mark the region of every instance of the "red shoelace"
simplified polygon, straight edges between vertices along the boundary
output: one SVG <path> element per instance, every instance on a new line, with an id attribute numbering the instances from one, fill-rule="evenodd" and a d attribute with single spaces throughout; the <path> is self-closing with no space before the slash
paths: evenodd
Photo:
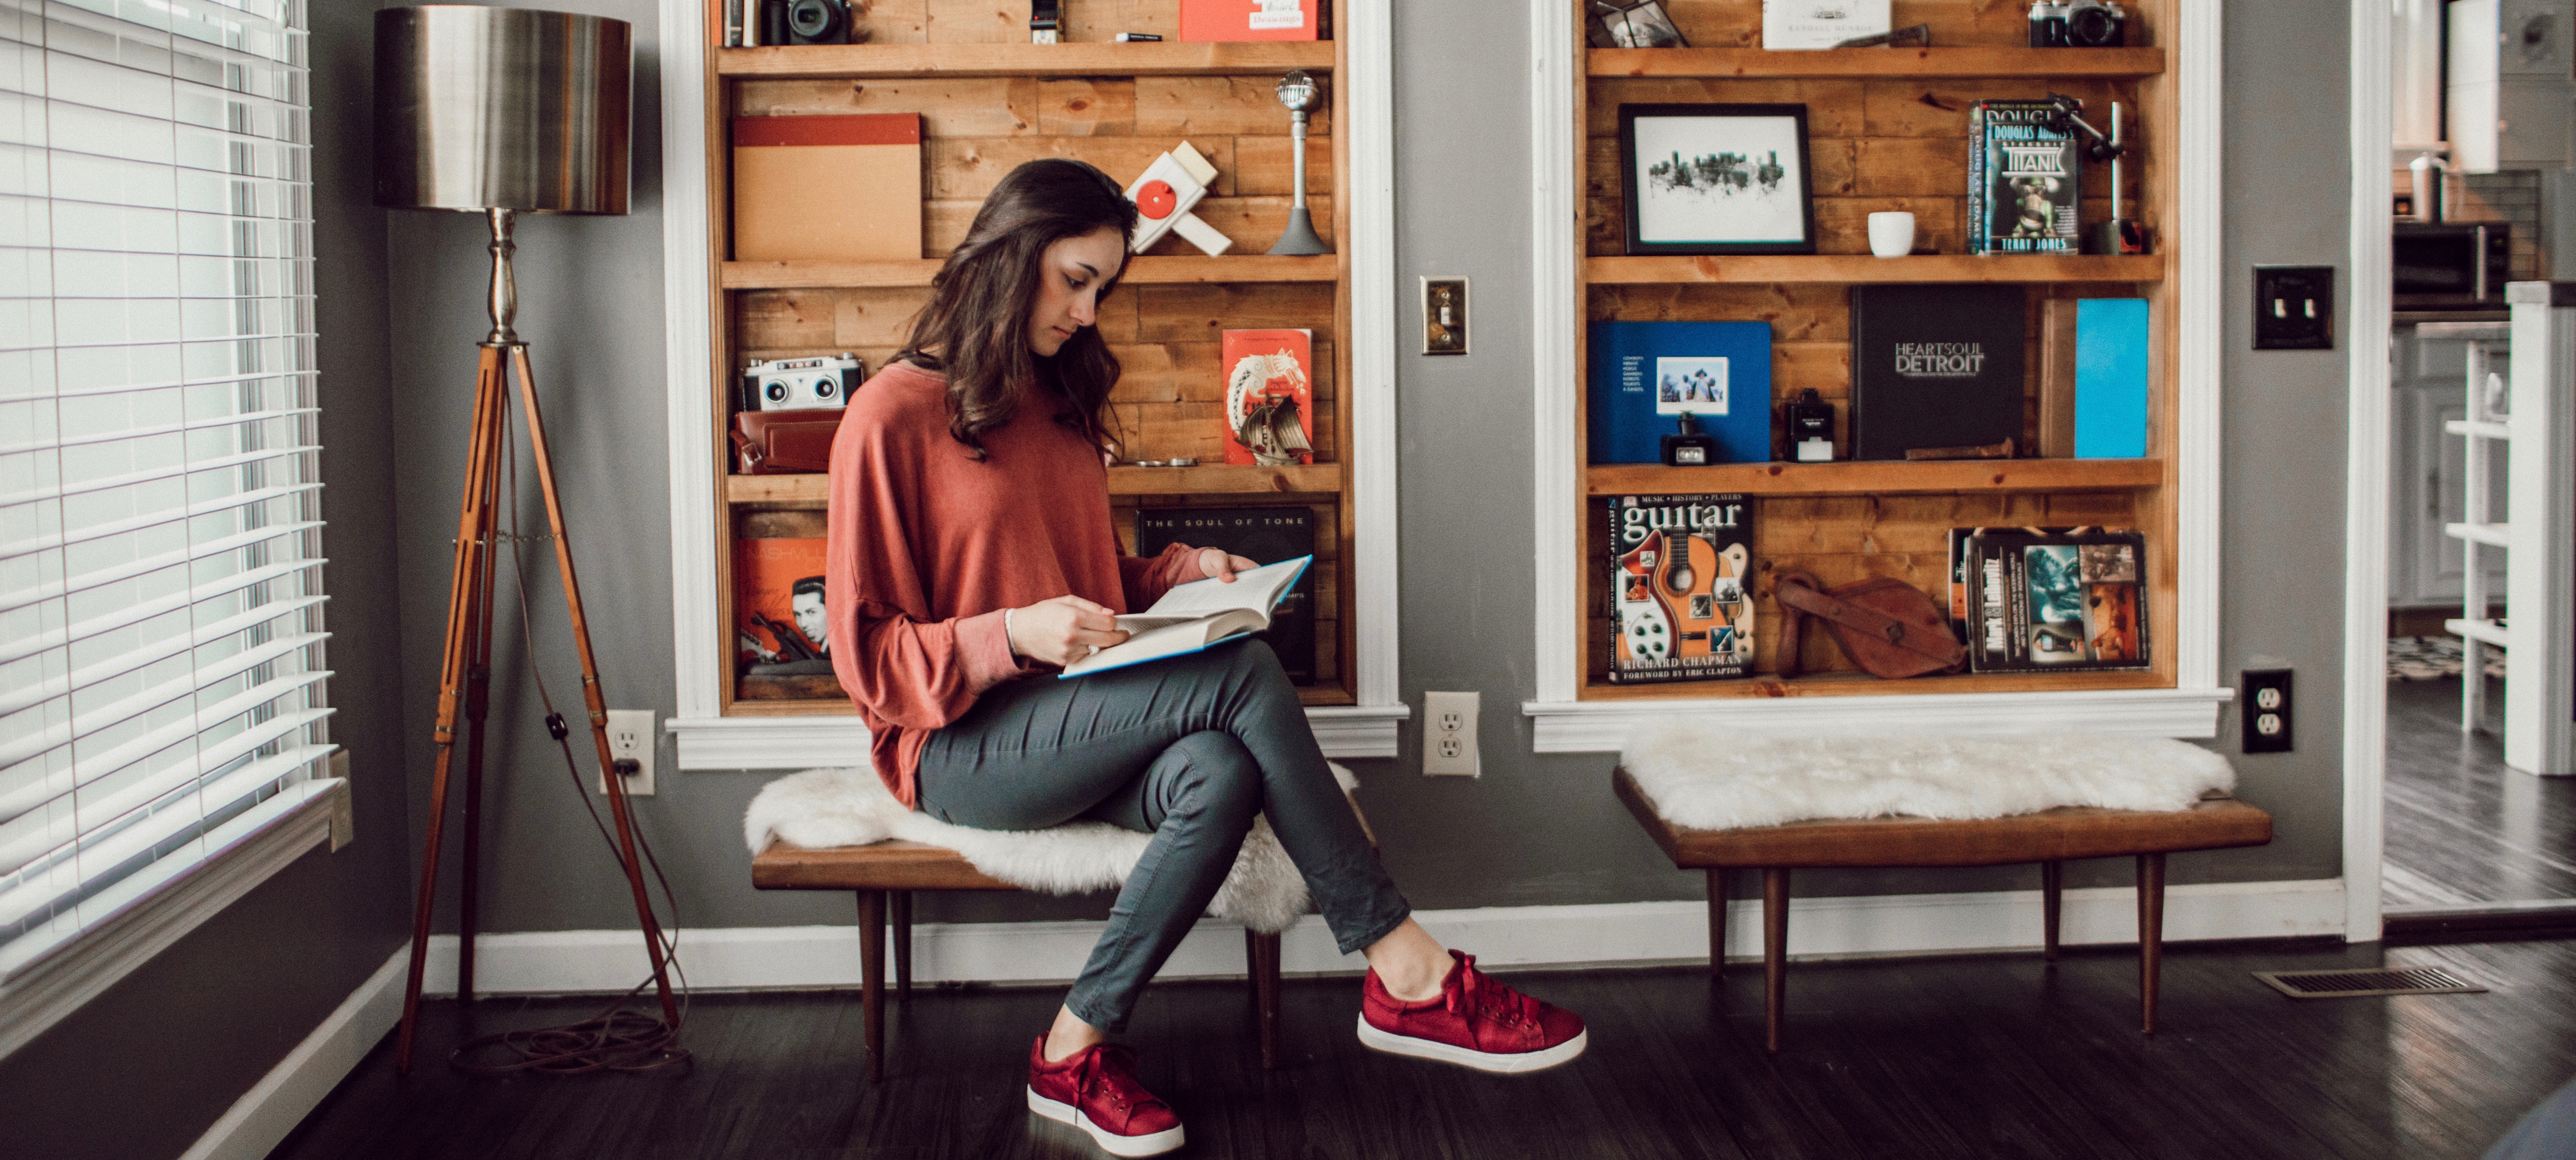
<path id="1" fill-rule="evenodd" d="M 1077 1084 L 1077 1094 L 1086 1098 L 1096 1093 L 1105 1095 L 1112 1106 L 1122 1111 L 1163 1103 L 1146 1089 L 1134 1076 L 1136 1062 L 1133 1050 L 1125 1045 L 1103 1044 L 1093 1050 L 1083 1065 Z"/>
<path id="2" fill-rule="evenodd" d="M 1461 986 L 1444 996 L 1446 1007 L 1453 1014 L 1468 1017 L 1481 1010 L 1508 1024 L 1521 1027 L 1537 1027 L 1540 1014 L 1540 1002 L 1508 986 L 1493 980 L 1475 967 L 1475 956 L 1461 953 Z"/>

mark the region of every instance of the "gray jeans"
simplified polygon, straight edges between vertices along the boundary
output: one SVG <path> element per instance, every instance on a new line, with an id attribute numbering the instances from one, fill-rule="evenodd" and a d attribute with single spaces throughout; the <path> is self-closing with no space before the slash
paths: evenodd
<path id="1" fill-rule="evenodd" d="M 1293 688 L 1266 643 L 1245 640 L 1173 660 L 1067 680 L 1034 677 L 987 691 L 964 716 L 928 736 L 917 766 L 918 807 L 945 822 L 982 829 L 1030 831 L 1088 818 L 1155 835 L 1113 905 L 1108 925 L 1065 1002 L 1074 1015 L 1102 1030 L 1122 1030 L 1140 992 L 1202 913 L 1227 874 L 1256 816 L 1266 811 L 1285 851 L 1297 866 L 1344 954 L 1364 948 L 1393 931 L 1409 914 L 1326 765 Z"/>

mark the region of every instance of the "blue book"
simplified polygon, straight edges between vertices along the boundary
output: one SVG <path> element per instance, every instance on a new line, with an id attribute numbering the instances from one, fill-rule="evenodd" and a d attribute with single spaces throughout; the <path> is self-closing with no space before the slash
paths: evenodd
<path id="1" fill-rule="evenodd" d="M 1235 573 L 1232 582 L 1207 579 L 1174 586 L 1144 613 L 1116 616 L 1116 627 L 1131 634 L 1125 642 L 1097 650 L 1063 669 L 1060 680 L 1191 654 L 1271 628 L 1271 615 L 1314 560 L 1311 554 Z"/>
<path id="2" fill-rule="evenodd" d="M 1718 462 L 1769 462 L 1772 457 L 1771 333 L 1769 323 L 1758 321 L 1684 322 L 1598 321 L 1590 326 L 1590 462 L 1594 464 L 1661 463 L 1661 436 L 1680 432 L 1679 415 L 1692 414 L 1700 431 L 1718 440 Z"/>
<path id="3" fill-rule="evenodd" d="M 2080 459 L 2144 458 L 2147 454 L 2150 347 L 2148 302 L 2137 298 L 2081 299 L 2078 304 L 2075 368 L 2074 457 Z"/>

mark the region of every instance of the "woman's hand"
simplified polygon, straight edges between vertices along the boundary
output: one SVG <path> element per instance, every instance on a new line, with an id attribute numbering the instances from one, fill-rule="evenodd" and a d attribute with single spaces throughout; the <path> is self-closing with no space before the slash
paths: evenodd
<path id="1" fill-rule="evenodd" d="M 1124 642 L 1129 635 L 1116 627 L 1112 610 L 1077 596 L 1066 595 L 1013 610 L 1009 616 L 1008 641 L 1013 654 L 1061 667 L 1082 659 L 1095 650 Z"/>
<path id="2" fill-rule="evenodd" d="M 1204 576 L 1226 583 L 1233 583 L 1235 572 L 1249 570 L 1260 566 L 1257 562 L 1244 557 L 1231 555 L 1219 548 L 1204 548 L 1199 550 L 1197 563 Z"/>

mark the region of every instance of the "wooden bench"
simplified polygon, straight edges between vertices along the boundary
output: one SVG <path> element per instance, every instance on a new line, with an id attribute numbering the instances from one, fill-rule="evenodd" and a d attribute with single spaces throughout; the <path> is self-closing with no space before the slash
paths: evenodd
<path id="1" fill-rule="evenodd" d="M 1779 1051 L 1784 1008 L 1790 870 L 1805 867 L 1960 867 L 2037 862 L 2042 867 L 2044 956 L 2057 959 L 2063 862 L 2074 859 L 2135 855 L 2137 864 L 2142 1031 L 2155 1033 L 2164 892 L 2164 860 L 2167 853 L 2268 844 L 2272 836 L 2270 815 L 2234 799 L 2204 800 L 2186 811 L 2160 812 L 2068 807 L 2004 818 L 1949 821 L 1910 817 L 1811 821 L 1733 830 L 1699 830 L 1677 827 L 1663 820 L 1623 767 L 1612 772 L 1613 790 L 1677 867 L 1707 871 L 1711 974 L 1722 972 L 1725 953 L 1725 869 L 1750 868 L 1762 870 L 1767 1049 Z"/>
<path id="2" fill-rule="evenodd" d="M 913 892 L 923 890 L 978 890 L 1015 891 L 1023 888 L 984 875 L 955 850 L 899 839 L 862 846 L 805 849 L 776 841 L 753 859 L 753 885 L 762 890 L 853 890 L 858 905 L 869 1078 L 881 1079 L 884 1048 L 883 1013 L 886 924 L 891 910 L 896 992 L 908 996 L 911 982 L 911 924 Z M 1280 985 L 1280 935 L 1246 931 L 1247 957 L 1258 1015 L 1261 1058 L 1265 1069 L 1276 1066 Z"/>

